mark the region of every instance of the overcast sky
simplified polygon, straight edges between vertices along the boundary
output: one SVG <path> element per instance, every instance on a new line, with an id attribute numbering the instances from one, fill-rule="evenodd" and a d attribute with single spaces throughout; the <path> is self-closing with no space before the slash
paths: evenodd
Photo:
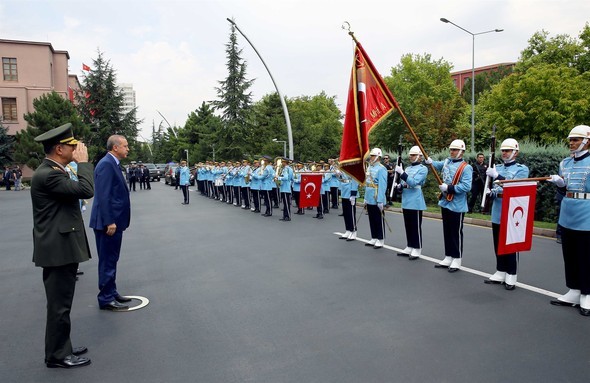
<path id="1" fill-rule="evenodd" d="M 136 93 L 139 118 L 144 120 L 141 128 L 146 138 L 151 132 L 152 120 L 158 126 L 162 120 L 157 110 L 172 124 L 183 125 L 189 113 L 205 102 L 216 98 L 215 86 L 227 76 L 225 45 L 228 41 L 230 26 L 226 18 L 232 18 L 255 46 L 266 62 L 282 94 L 287 97 L 312 96 L 324 91 L 344 110 L 353 53 L 352 40 L 341 27 L 346 20 L 382 75 L 386 77 L 404 54 L 431 54 L 433 58 L 447 60 L 458 70 L 471 69 L 472 37 L 467 33 L 438 19 L 444 17 L 474 33 L 503 28 L 502 33 L 489 33 L 475 37 L 475 66 L 516 61 L 533 33 L 544 29 L 553 36 L 564 33 L 576 38 L 590 17 L 590 0 L 412 0 L 408 1 L 380 0 L 211 0 L 116 0 L 87 1 L 45 0 L 1 0 L 0 5 L 0 38 L 7 39 L 50 42 L 56 50 L 67 50 L 70 56 L 70 72 L 83 80 L 82 63 L 90 65 L 100 49 L 116 71 L 118 83 L 133 83 Z M 247 77 L 256 80 L 251 88 L 254 102 L 275 89 L 259 58 L 244 38 L 238 34 L 238 41 L 248 66 Z"/>

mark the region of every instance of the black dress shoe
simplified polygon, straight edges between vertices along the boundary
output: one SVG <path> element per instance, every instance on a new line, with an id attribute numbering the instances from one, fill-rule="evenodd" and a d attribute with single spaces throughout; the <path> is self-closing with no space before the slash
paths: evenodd
<path id="1" fill-rule="evenodd" d="M 81 271 L 78 270 L 76 274 L 77 275 L 83 275 L 84 273 L 85 272 Z"/>
<path id="2" fill-rule="evenodd" d="M 437 268 L 447 268 L 448 270 L 449 266 L 447 265 L 435 264 L 434 267 Z"/>
<path id="3" fill-rule="evenodd" d="M 115 298 L 116 301 L 120 303 L 132 302 L 132 298 L 125 297 L 120 295 L 116 295 Z"/>
<path id="4" fill-rule="evenodd" d="M 410 254 L 405 253 L 401 252 L 399 252 L 398 251 L 397 256 L 404 257 L 409 257 Z"/>
<path id="5" fill-rule="evenodd" d="M 578 304 L 574 303 L 567 302 L 556 299 L 550 301 L 550 302 L 552 305 L 568 307 L 578 307 Z"/>
<path id="6" fill-rule="evenodd" d="M 101 310 L 120 311 L 124 311 L 128 309 L 128 306 L 120 303 L 115 300 L 112 301 L 107 304 L 99 307 Z"/>
<path id="7" fill-rule="evenodd" d="M 374 246 L 374 242 L 373 244 L 369 243 L 365 243 L 364 246 L 369 246 L 373 247 Z"/>
<path id="8" fill-rule="evenodd" d="M 292 220 L 288 217 L 285 217 L 278 220 L 282 221 L 290 221 Z"/>
<path id="9" fill-rule="evenodd" d="M 449 267 L 448 270 L 449 273 L 453 273 L 458 271 L 460 269 L 458 268 L 453 268 Z"/>
<path id="10" fill-rule="evenodd" d="M 510 291 L 515 289 L 515 285 L 505 284 L 505 289 Z"/>
<path id="11" fill-rule="evenodd" d="M 413 260 L 415 260 L 421 257 L 417 256 L 415 256 L 411 255 L 407 258 L 412 261 Z"/>
<path id="12" fill-rule="evenodd" d="M 76 356 L 79 356 L 88 352 L 88 351 L 87 347 L 82 346 L 80 347 L 73 347 L 72 350 L 72 354 Z"/>
<path id="13" fill-rule="evenodd" d="M 337 216 L 344 216 L 344 214 L 340 214 Z"/>
<path id="14" fill-rule="evenodd" d="M 84 357 L 79 357 L 75 355 L 70 355 L 62 360 L 52 361 L 47 361 L 45 365 L 49 368 L 66 368 L 66 369 L 85 366 L 91 364 L 91 359 Z"/>
<path id="15" fill-rule="evenodd" d="M 487 279 L 485 280 L 484 281 L 485 284 L 490 284 L 499 285 L 505 283 L 501 281 L 491 280 L 492 279 Z"/>
<path id="16" fill-rule="evenodd" d="M 580 306 L 580 314 L 584 316 L 590 316 L 590 309 L 581 308 Z"/>

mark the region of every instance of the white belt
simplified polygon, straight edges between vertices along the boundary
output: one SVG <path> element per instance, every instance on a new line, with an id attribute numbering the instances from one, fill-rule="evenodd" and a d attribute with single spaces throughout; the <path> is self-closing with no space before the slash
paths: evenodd
<path id="1" fill-rule="evenodd" d="M 566 192 L 566 196 L 567 198 L 580 199 L 590 199 L 590 193 L 576 192 Z"/>

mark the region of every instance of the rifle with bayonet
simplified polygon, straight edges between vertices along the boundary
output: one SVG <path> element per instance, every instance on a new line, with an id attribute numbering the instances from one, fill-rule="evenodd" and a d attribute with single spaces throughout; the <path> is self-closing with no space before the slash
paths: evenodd
<path id="1" fill-rule="evenodd" d="M 397 201 L 398 189 L 399 188 L 395 187 L 400 181 L 400 175 L 396 172 L 394 170 L 394 176 L 392 186 L 390 192 L 390 197 L 391 201 Z M 403 145 L 402 143 L 403 135 L 400 135 L 397 149 L 398 155 L 396 162 L 397 167 L 402 165 L 402 157 Z"/>
<path id="2" fill-rule="evenodd" d="M 491 186 L 494 180 L 488 176 L 485 181 L 484 190 L 482 197 L 481 205 L 481 209 L 482 213 L 489 213 L 491 206 L 491 199 L 489 196 L 491 190 Z M 490 156 L 489 160 L 488 169 L 494 167 L 495 167 L 495 153 L 496 139 L 495 135 L 496 129 L 496 125 L 493 125 L 490 145 Z"/>

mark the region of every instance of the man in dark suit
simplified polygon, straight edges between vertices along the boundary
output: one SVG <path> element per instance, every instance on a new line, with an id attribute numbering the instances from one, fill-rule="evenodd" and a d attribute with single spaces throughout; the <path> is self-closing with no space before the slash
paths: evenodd
<path id="1" fill-rule="evenodd" d="M 119 161 L 126 158 L 129 151 L 128 143 L 124 136 L 114 135 L 108 138 L 107 143 L 108 152 L 97 164 L 94 176 L 94 181 L 96 189 L 90 220 L 90 227 L 94 229 L 99 260 L 98 269 L 99 289 L 98 300 L 99 308 L 103 310 L 121 311 L 128 309 L 127 305 L 121 304 L 132 300 L 119 294 L 116 285 L 116 273 L 124 230 L 130 225 L 130 205 L 129 192 Z"/>
<path id="2" fill-rule="evenodd" d="M 93 197 L 94 190 L 92 177 L 93 167 L 88 161 L 88 153 L 85 145 L 77 141 L 73 136 L 71 124 L 65 124 L 36 137 L 34 140 L 43 144 L 46 157 L 34 173 L 31 183 L 31 194 L 34 224 L 33 233 L 34 246 L 33 261 L 37 267 L 43 267 L 43 279 L 47 301 L 47 320 L 45 340 L 45 363 L 48 368 L 68 368 L 84 366 L 91 363 L 90 359 L 78 356 L 87 352 L 87 347 L 72 347 L 70 336 L 71 327 L 70 314 L 75 288 L 78 264 L 91 258 L 80 207 L 80 200 Z M 73 160 L 78 163 L 78 181 L 71 180 L 64 167 Z"/>

